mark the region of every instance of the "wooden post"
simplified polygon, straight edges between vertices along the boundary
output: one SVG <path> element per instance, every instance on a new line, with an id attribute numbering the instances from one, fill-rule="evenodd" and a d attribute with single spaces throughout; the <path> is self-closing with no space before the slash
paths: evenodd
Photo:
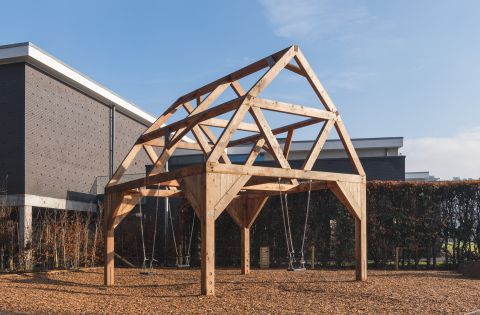
<path id="1" fill-rule="evenodd" d="M 114 241 L 114 227 L 112 223 L 114 219 L 111 216 L 112 208 L 114 204 L 113 200 L 115 196 L 114 194 L 105 194 L 104 203 L 104 216 L 103 220 L 104 234 L 104 285 L 109 286 L 114 285 L 114 258 L 115 254 Z"/>
<path id="2" fill-rule="evenodd" d="M 107 228 L 106 226 L 105 231 L 105 238 L 104 247 L 105 245 L 104 254 L 104 285 L 109 286 L 114 285 L 114 254 L 115 256 L 114 249 L 114 227 Z"/>
<path id="3" fill-rule="evenodd" d="M 215 295 L 215 220 L 214 199 L 212 196 L 217 188 L 214 180 L 214 177 L 207 173 L 204 177 L 205 182 L 204 187 L 204 197 L 202 201 L 201 226 L 201 295 Z"/>
<path id="4" fill-rule="evenodd" d="M 366 186 L 363 184 L 360 190 L 361 198 L 361 218 L 355 218 L 355 245 L 356 281 L 365 281 L 367 278 L 367 248 L 366 213 Z"/>
<path id="5" fill-rule="evenodd" d="M 246 227 L 242 227 L 244 228 L 241 228 L 241 248 L 241 271 L 242 275 L 246 275 L 250 273 L 250 229 Z"/>

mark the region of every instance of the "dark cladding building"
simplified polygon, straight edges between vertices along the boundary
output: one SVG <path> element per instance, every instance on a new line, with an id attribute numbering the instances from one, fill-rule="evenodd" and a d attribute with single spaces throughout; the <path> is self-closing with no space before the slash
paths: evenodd
<path id="1" fill-rule="evenodd" d="M 95 211 L 97 194 L 101 194 L 112 170 L 116 168 L 138 137 L 155 119 L 136 106 L 51 56 L 29 42 L 11 45 L 0 46 L 0 182 L 4 192 L 2 205 L 19 207 L 20 242 L 26 242 L 31 232 L 32 207 L 87 211 Z M 372 138 L 353 140 L 367 174 L 367 179 L 404 180 L 406 157 L 399 155 L 398 149 L 403 146 L 403 138 Z M 327 142 L 314 169 L 348 172 L 350 168 L 339 141 L 334 140 Z M 294 168 L 307 153 L 312 142 L 293 142 L 289 159 Z M 172 168 L 190 163 L 203 157 L 180 151 L 171 162 Z M 141 177 L 150 161 L 142 151 L 141 159 L 130 170 Z M 233 161 L 244 158 L 249 149 L 244 146 L 228 149 Z M 266 153 L 259 156 L 259 163 L 272 163 L 271 156 Z"/>
<path id="2" fill-rule="evenodd" d="M 9 204 L 77 210 L 87 210 L 97 194 L 97 177 L 108 176 L 111 168 L 119 164 L 141 132 L 153 122 L 155 118 L 85 76 L 81 74 L 29 43 L 0 46 L 0 153 L 0 179 L 7 194 Z M 145 154 L 143 162 L 135 165 L 134 172 L 143 173 L 148 162 Z"/>
<path id="3" fill-rule="evenodd" d="M 98 178 L 108 179 L 110 170 L 119 164 L 141 132 L 154 121 L 154 117 L 56 59 L 30 43 L 0 46 L 0 180 L 4 192 L 3 205 L 19 207 L 21 239 L 25 239 L 23 233 L 27 233 L 27 240 L 31 224 L 32 207 L 88 211 L 96 210 L 96 197 L 99 186 L 105 185 L 106 181 L 98 182 Z M 145 164 L 149 163 L 145 154 L 140 163 L 133 168 L 134 172 L 145 173 Z"/>

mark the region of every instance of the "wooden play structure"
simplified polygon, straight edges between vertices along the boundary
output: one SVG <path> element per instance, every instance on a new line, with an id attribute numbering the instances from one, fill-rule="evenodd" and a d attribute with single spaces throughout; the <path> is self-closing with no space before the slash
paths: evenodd
<path id="1" fill-rule="evenodd" d="M 240 229 L 242 247 L 241 268 L 242 274 L 250 273 L 250 229 L 268 198 L 282 193 L 287 194 L 316 190 L 330 189 L 346 207 L 355 220 L 355 249 L 356 279 L 363 282 L 367 276 L 366 239 L 366 179 L 364 171 L 337 109 L 311 68 L 298 46 L 291 46 L 219 79 L 179 98 L 140 136 L 106 186 L 104 211 L 105 259 L 104 280 L 106 285 L 114 285 L 114 229 L 128 214 L 143 196 L 186 198 L 193 208 L 201 223 L 201 294 L 215 295 L 215 221 L 225 209 Z M 284 68 L 306 79 L 325 109 L 307 107 L 258 97 Z M 311 171 L 330 132 L 335 127 L 353 167 L 354 174 Z M 293 170 L 287 160 L 295 129 L 319 124 L 319 133 L 301 168 Z M 196 150 L 203 153 L 205 162 L 171 171 L 165 169 L 166 162 L 173 156 L 176 149 Z M 152 161 L 153 167 L 144 178 L 121 182 L 122 176 L 142 149 Z M 264 114 L 266 110 L 305 118 L 299 121 L 272 128 Z M 228 152 L 229 147 L 251 144 L 251 150 L 245 161 L 240 164 L 231 162 Z M 253 165 L 261 152 L 272 155 L 276 163 L 275 167 Z M 230 87 L 235 94 L 234 98 L 212 107 L 212 103 Z M 261 74 L 252 87 L 245 91 L 239 81 L 253 74 Z M 185 110 L 185 118 L 166 124 L 181 107 Z M 235 140 L 232 135 L 237 131 L 253 133 Z M 282 147 L 275 136 L 286 133 L 286 139 Z M 187 135 L 193 135 L 196 141 L 185 141 Z M 251 115 L 253 122 L 245 121 L 246 115 Z M 211 127 L 221 129 L 217 136 Z M 220 118 L 230 113 L 230 119 Z"/>

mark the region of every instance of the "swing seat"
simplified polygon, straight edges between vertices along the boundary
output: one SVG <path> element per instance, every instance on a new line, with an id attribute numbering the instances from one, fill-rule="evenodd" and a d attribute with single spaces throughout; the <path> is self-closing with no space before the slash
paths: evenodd
<path id="1" fill-rule="evenodd" d="M 153 275 L 153 272 L 149 271 L 141 271 L 140 274 L 143 275 Z"/>
<path id="2" fill-rule="evenodd" d="M 306 271 L 306 268 L 305 267 L 291 268 L 290 267 L 286 270 L 296 272 Z"/>
<path id="3" fill-rule="evenodd" d="M 176 266 L 178 268 L 189 268 L 190 266 L 190 256 L 188 255 L 184 256 L 179 256 L 177 257 Z M 182 261 L 182 263 L 179 263 L 179 261 Z"/>
<path id="4" fill-rule="evenodd" d="M 306 271 L 305 262 L 303 259 L 299 262 L 294 262 L 294 261 L 290 263 L 287 269 L 289 271 L 297 272 Z"/>
<path id="5" fill-rule="evenodd" d="M 176 267 L 179 268 L 189 268 L 190 266 L 190 264 L 177 264 Z"/>

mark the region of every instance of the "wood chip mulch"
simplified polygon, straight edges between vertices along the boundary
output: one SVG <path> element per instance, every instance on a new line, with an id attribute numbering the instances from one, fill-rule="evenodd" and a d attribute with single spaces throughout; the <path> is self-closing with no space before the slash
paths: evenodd
<path id="1" fill-rule="evenodd" d="M 456 273 L 445 271 L 388 271 L 370 270 L 368 281 L 362 283 L 353 281 L 354 274 L 353 270 L 309 270 L 305 272 L 290 272 L 283 270 L 253 270 L 250 275 L 242 276 L 238 270 L 217 270 L 216 297 L 199 296 L 200 270 L 156 269 L 153 276 L 140 275 L 138 269 L 117 269 L 116 287 L 106 288 L 102 285 L 103 268 L 72 272 L 9 274 L 0 275 L 0 313 L 69 314 L 161 314 L 295 314 L 311 313 L 346 314 L 364 313 L 387 314 L 421 314 L 440 313 L 463 314 L 480 309 L 480 280 L 467 279 Z"/>

